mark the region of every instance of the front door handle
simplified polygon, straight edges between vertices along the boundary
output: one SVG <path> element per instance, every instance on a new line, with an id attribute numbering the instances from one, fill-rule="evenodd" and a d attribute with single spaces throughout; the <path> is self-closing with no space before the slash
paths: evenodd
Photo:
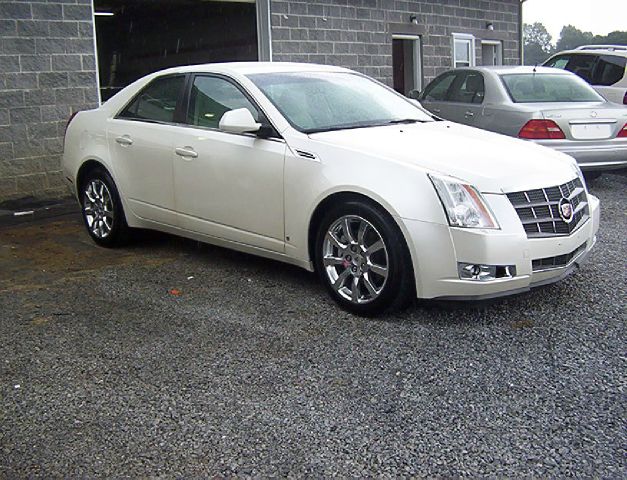
<path id="1" fill-rule="evenodd" d="M 180 156 L 183 157 L 192 158 L 196 158 L 198 157 L 198 153 L 191 147 L 179 147 L 175 148 L 175 153 Z"/>
<path id="2" fill-rule="evenodd" d="M 115 141 L 122 146 L 129 146 L 133 144 L 133 140 L 131 139 L 129 135 L 124 135 L 122 136 L 116 137 Z"/>
<path id="3" fill-rule="evenodd" d="M 472 117 L 474 117 L 474 113 L 470 111 L 466 111 L 465 113 L 465 117 L 467 118 Z"/>
<path id="4" fill-rule="evenodd" d="M 441 111 L 441 109 L 437 108 L 433 108 L 430 110 L 434 113 L 435 113 L 439 114 Z"/>

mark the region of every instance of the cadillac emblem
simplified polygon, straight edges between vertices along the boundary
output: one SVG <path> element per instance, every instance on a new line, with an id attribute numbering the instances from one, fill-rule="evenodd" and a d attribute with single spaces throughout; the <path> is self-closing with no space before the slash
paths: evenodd
<path id="1" fill-rule="evenodd" d="M 560 216 L 565 223 L 569 224 L 573 220 L 573 216 L 574 210 L 572 205 L 570 201 L 563 197 L 560 201 L 558 207 Z"/>

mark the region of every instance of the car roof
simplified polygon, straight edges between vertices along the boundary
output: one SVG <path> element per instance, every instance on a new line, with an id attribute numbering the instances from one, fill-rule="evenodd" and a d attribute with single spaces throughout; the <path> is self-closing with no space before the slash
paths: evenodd
<path id="1" fill-rule="evenodd" d="M 627 51 L 625 50 L 614 49 L 604 48 L 601 47 L 597 48 L 587 47 L 583 48 L 579 47 L 581 48 L 562 51 L 553 54 L 550 58 L 561 55 L 566 54 L 591 55 L 612 55 L 624 57 L 627 57 Z"/>
<path id="2" fill-rule="evenodd" d="M 285 62 L 227 62 L 223 63 L 213 63 L 183 66 L 175 67 L 160 71 L 160 74 L 199 72 L 212 73 L 239 74 L 244 75 L 262 73 L 282 73 L 305 72 L 349 72 L 350 70 L 340 67 L 316 64 Z"/>
<path id="3" fill-rule="evenodd" d="M 512 74 L 537 73 L 559 74 L 566 75 L 572 75 L 572 73 L 564 70 L 554 68 L 539 66 L 477 66 L 475 67 L 464 67 L 455 69 L 456 71 L 463 70 L 486 72 L 491 72 L 498 75 Z"/>

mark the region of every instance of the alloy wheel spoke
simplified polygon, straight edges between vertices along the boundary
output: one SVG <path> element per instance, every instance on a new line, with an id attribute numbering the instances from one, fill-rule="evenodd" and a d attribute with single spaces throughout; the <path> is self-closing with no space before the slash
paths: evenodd
<path id="1" fill-rule="evenodd" d="M 344 261 L 344 259 L 340 257 L 327 256 L 323 258 L 323 263 L 325 267 L 330 266 L 335 266 L 342 265 Z"/>
<path id="2" fill-rule="evenodd" d="M 357 242 L 361 247 L 365 247 L 364 239 L 365 235 L 365 234 L 368 228 L 368 223 L 361 221 L 359 227 L 357 238 Z"/>
<path id="3" fill-rule="evenodd" d="M 366 253 L 368 257 L 372 255 L 374 253 L 384 248 L 385 246 L 382 240 L 380 239 L 371 245 L 366 249 Z"/>
<path id="4" fill-rule="evenodd" d="M 349 277 L 350 273 L 350 271 L 348 268 L 341 272 L 336 280 L 333 285 L 333 286 L 336 291 L 341 289 L 343 287 L 345 280 Z"/>
<path id="5" fill-rule="evenodd" d="M 328 240 L 336 247 L 340 250 L 342 251 L 346 249 L 347 245 L 342 243 L 332 232 L 328 232 L 326 236 L 327 240 Z"/>
<path id="6" fill-rule="evenodd" d="M 370 271 L 387 279 L 388 271 L 387 267 L 375 264 L 370 264 L 368 267 Z"/>
<path id="7" fill-rule="evenodd" d="M 355 241 L 354 238 L 350 229 L 350 222 L 348 217 L 345 217 L 343 221 L 343 227 L 347 240 L 349 243 L 353 243 Z"/>
<path id="8" fill-rule="evenodd" d="M 365 273 L 363 277 L 363 282 L 366 288 L 370 294 L 374 297 L 378 295 L 379 293 L 371 281 L 368 273 Z"/>
<path id="9" fill-rule="evenodd" d="M 359 289 L 360 277 L 358 276 L 353 276 L 353 279 L 351 287 L 351 299 L 354 303 L 358 303 L 359 299 Z"/>

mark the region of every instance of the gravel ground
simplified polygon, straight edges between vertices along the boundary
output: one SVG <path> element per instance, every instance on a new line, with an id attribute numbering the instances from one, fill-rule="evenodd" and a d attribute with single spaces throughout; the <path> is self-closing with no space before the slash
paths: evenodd
<path id="1" fill-rule="evenodd" d="M 605 175 L 590 187 L 602 199 L 602 223 L 598 244 L 583 269 L 563 282 L 516 297 L 479 305 L 419 305 L 399 315 L 367 320 L 342 312 L 332 304 L 312 274 L 278 263 L 162 235 L 147 235 L 133 246 L 114 252 L 94 247 L 74 216 L 0 230 L 0 477 L 242 476 L 341 477 L 404 476 L 627 477 L 625 402 L 625 319 L 627 235 L 626 176 Z"/>

